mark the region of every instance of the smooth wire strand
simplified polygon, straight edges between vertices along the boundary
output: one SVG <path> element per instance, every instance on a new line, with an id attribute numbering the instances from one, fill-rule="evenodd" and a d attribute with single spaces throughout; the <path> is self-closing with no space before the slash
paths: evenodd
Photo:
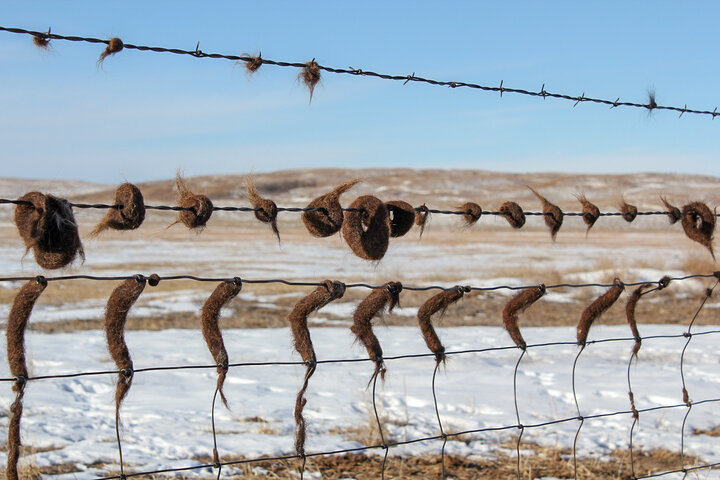
<path id="1" fill-rule="evenodd" d="M 159 366 L 152 367 L 136 368 L 132 370 L 133 375 L 139 373 L 162 372 L 176 370 L 199 370 L 216 369 L 220 366 L 228 368 L 290 366 L 306 366 L 307 362 L 299 361 L 266 361 L 262 362 L 248 362 L 230 363 L 226 365 L 209 364 L 195 365 Z M 102 370 L 100 371 L 78 372 L 31 376 L 21 380 L 26 381 L 35 381 L 74 378 L 87 376 L 118 375 L 122 370 Z M 518 346 L 513 344 L 505 346 L 449 351 L 444 352 L 446 356 L 477 354 L 500 351 L 519 350 Z M 364 357 L 317 360 L 316 365 L 370 362 L 374 359 Z M 383 356 L 383 361 L 389 361 L 435 357 L 435 353 L 420 353 L 389 356 Z M 560 341 L 534 344 L 528 344 L 526 348 L 531 349 L 561 346 L 577 346 L 577 341 Z M 586 345 L 620 342 L 634 342 L 636 337 L 618 337 L 616 338 L 606 338 L 586 341 Z M 652 335 L 640 337 L 643 341 L 649 340 L 672 339 L 686 338 L 686 332 L 678 334 Z M 693 337 L 720 334 L 720 329 L 716 330 L 709 330 L 693 333 Z M 16 382 L 19 378 L 11 377 L 0 378 L 0 382 Z"/>
<path id="2" fill-rule="evenodd" d="M 683 107 L 659 105 L 651 95 L 647 103 L 620 101 L 620 97 L 612 100 L 586 96 L 584 92 L 578 96 L 548 91 L 544 83 L 538 91 L 521 88 L 506 87 L 502 79 L 497 86 L 485 85 L 470 82 L 437 80 L 416 75 L 414 71 L 411 75 L 396 75 L 376 72 L 359 68 L 337 68 L 318 64 L 314 59 L 310 62 L 296 62 L 280 61 L 249 55 L 234 55 L 215 53 L 206 53 L 199 49 L 199 41 L 194 50 L 176 48 L 154 47 L 123 42 L 123 48 L 148 52 L 186 55 L 198 58 L 223 59 L 238 62 L 304 69 L 311 65 L 323 72 L 368 77 L 407 83 L 414 82 L 437 86 L 448 87 L 452 89 L 463 87 L 488 92 L 499 93 L 500 97 L 507 93 L 534 97 L 558 99 L 573 102 L 573 108 L 580 103 L 591 103 L 609 106 L 610 108 L 629 107 L 644 109 L 648 111 L 665 110 L 679 113 L 681 118 L 684 114 L 692 114 L 709 116 L 713 119 L 719 114 L 716 106 L 713 110 L 688 108 L 686 103 Z M 110 40 L 90 37 L 60 35 L 55 33 L 35 31 L 20 28 L 0 26 L 0 31 L 18 34 L 30 35 L 38 38 L 109 45 Z"/>

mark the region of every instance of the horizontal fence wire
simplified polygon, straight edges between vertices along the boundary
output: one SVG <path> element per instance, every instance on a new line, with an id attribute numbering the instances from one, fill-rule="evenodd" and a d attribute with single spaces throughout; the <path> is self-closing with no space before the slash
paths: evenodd
<path id="1" fill-rule="evenodd" d="M 578 96 L 548 91 L 543 84 L 539 90 L 506 87 L 503 80 L 496 86 L 460 81 L 446 81 L 427 78 L 413 74 L 407 75 L 393 75 L 360 68 L 337 68 L 318 64 L 314 59 L 310 62 L 297 62 L 279 61 L 246 54 L 236 55 L 203 52 L 199 47 L 199 41 L 194 50 L 175 48 L 155 47 L 122 42 L 122 48 L 148 52 L 186 55 L 198 58 L 221 59 L 250 64 L 254 66 L 265 65 L 303 69 L 311 65 L 318 70 L 329 73 L 368 77 L 405 83 L 413 82 L 452 88 L 468 88 L 488 92 L 498 93 L 502 97 L 504 93 L 543 98 L 550 98 L 573 102 L 573 106 L 583 103 L 591 103 L 609 106 L 610 108 L 623 107 L 641 108 L 648 111 L 663 110 L 677 112 L 681 118 L 683 114 L 691 114 L 709 116 L 713 119 L 719 114 L 716 106 L 713 110 L 688 108 L 686 103 L 683 107 L 656 104 L 654 95 L 650 95 L 647 103 L 620 101 L 620 96 L 614 100 L 586 96 L 584 92 Z M 11 27 L 0 26 L 0 31 L 27 35 L 46 40 L 60 40 L 109 45 L 111 40 L 89 37 L 60 35 L 49 31 L 43 32 Z"/>
<path id="2" fill-rule="evenodd" d="M 265 361 L 261 362 L 238 362 L 225 365 L 210 364 L 196 365 L 177 365 L 134 368 L 130 371 L 134 374 L 141 373 L 163 372 L 178 370 L 211 370 L 220 367 L 236 368 L 251 367 L 290 366 L 306 366 L 309 362 L 299 361 Z M 124 373 L 124 370 L 109 370 L 78 372 L 30 376 L 20 381 L 39 381 L 94 376 L 115 375 Z M 653 335 L 635 337 L 625 337 L 607 338 L 585 341 L 586 345 L 622 342 L 633 342 L 637 339 L 644 340 L 674 339 L 687 338 L 686 333 L 679 334 Z M 460 350 L 454 351 L 450 350 L 445 352 L 445 356 L 454 356 L 516 350 L 521 349 L 516 345 L 507 345 L 503 346 Z M 317 360 L 313 363 L 317 365 L 374 362 L 371 358 L 354 357 L 352 358 L 330 359 Z M 418 353 L 414 354 L 391 355 L 382 357 L 382 361 L 393 361 L 436 357 L 434 353 Z M 533 344 L 527 344 L 526 349 L 536 349 L 560 346 L 578 346 L 577 341 L 558 341 Z M 698 337 L 720 334 L 720 330 L 706 330 L 691 334 Z M 1 377 L 0 382 L 17 382 L 19 378 L 11 377 Z"/>
<path id="3" fill-rule="evenodd" d="M 154 274 L 150 275 L 138 274 L 114 276 L 82 275 L 73 275 L 45 276 L 41 275 L 0 277 L 0 282 L 15 282 L 35 280 L 42 282 L 81 280 L 100 281 L 116 281 L 132 279 L 144 280 L 153 279 L 159 281 L 168 281 L 187 280 L 216 283 L 228 281 L 237 281 L 247 284 L 279 284 L 304 287 L 325 286 L 324 282 L 300 281 L 295 281 L 284 279 L 249 279 L 238 276 L 216 277 L 207 277 L 191 275 L 168 275 L 162 276 Z M 539 284 L 520 285 L 462 286 L 456 285 L 451 287 L 440 285 L 412 286 L 403 285 L 402 290 L 415 291 L 441 290 L 448 291 L 460 288 L 466 291 L 486 291 L 509 290 L 513 291 L 531 289 L 542 287 L 546 289 L 577 288 L 589 288 L 593 287 L 608 288 L 617 284 L 615 283 L 560 283 L 551 285 Z M 720 271 L 707 274 L 694 274 L 677 277 L 667 277 L 654 281 L 643 281 L 623 283 L 624 286 L 637 286 L 649 284 L 657 284 L 664 287 L 669 281 L 683 281 L 691 279 L 710 278 L 720 279 Z M 392 288 L 387 285 L 374 285 L 366 283 L 343 283 L 345 288 L 362 288 L 375 290 Z"/>
<path id="4" fill-rule="evenodd" d="M 125 206 L 121 204 L 92 204 L 67 202 L 71 207 L 81 209 L 113 209 L 122 210 Z M 424 206 L 415 208 L 416 212 L 427 212 L 433 214 L 462 216 L 472 213 L 466 210 L 453 210 L 433 209 Z M 235 206 L 213 206 L 212 211 L 249 212 L 264 212 L 263 207 Z M 278 206 L 277 212 L 320 212 L 327 213 L 327 209 L 320 207 L 286 207 Z M 148 210 L 173 211 L 195 211 L 195 208 L 169 205 L 145 205 L 144 208 Z M 632 214 L 636 216 L 669 216 L 673 212 L 667 211 L 639 211 Z M 33 206 L 32 202 L 14 199 L 0 198 L 0 204 Z M 554 213 L 534 211 L 523 211 L 524 216 L 553 216 Z M 622 217 L 626 215 L 621 212 L 599 212 L 598 217 Z M 506 212 L 487 210 L 482 210 L 480 215 L 505 216 Z M 563 212 L 563 216 L 576 217 L 584 217 L 588 215 L 583 212 Z M 365 212 L 362 208 L 345 208 L 341 209 L 346 212 Z M 720 217 L 720 212 L 714 215 Z M 681 211 L 680 215 L 684 215 Z"/>

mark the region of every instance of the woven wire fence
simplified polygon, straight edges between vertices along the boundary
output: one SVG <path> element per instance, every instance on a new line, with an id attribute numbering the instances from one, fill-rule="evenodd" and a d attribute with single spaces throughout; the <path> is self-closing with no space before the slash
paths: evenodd
<path id="1" fill-rule="evenodd" d="M 577 425 L 571 455 L 574 478 L 581 478 L 578 462 L 578 444 L 582 442 L 584 425 L 590 421 L 609 419 L 627 419 L 629 431 L 627 445 L 633 479 L 660 477 L 716 468 L 718 463 L 696 463 L 686 452 L 687 420 L 694 407 L 718 405 L 720 398 L 715 397 L 692 399 L 686 381 L 691 374 L 686 366 L 686 351 L 694 338 L 714 337 L 720 333 L 718 329 L 693 330 L 695 321 L 711 297 L 720 277 L 717 273 L 673 278 L 665 277 L 657 282 L 639 282 L 622 286 L 639 288 L 640 295 L 658 295 L 669 283 L 697 279 L 710 282 L 698 302 L 694 315 L 686 321 L 683 331 L 673 334 L 641 336 L 635 329 L 634 335 L 578 341 L 564 341 L 519 345 L 508 344 L 491 347 L 444 351 L 443 361 L 438 361 L 437 352 L 388 355 L 379 358 L 320 358 L 309 361 L 283 361 L 227 362 L 223 364 L 197 364 L 154 366 L 132 366 L 128 369 L 101 370 L 0 378 L 0 382 L 13 385 L 21 400 L 26 384 L 50 381 L 61 381 L 80 377 L 117 376 L 119 380 L 139 375 L 185 370 L 190 371 L 224 370 L 231 376 L 234 370 L 272 366 L 305 367 L 309 373 L 336 364 L 351 364 L 361 362 L 384 362 L 436 360 L 434 369 L 428 371 L 428 385 L 433 397 L 432 409 L 437 422 L 437 433 L 400 440 L 388 438 L 386 420 L 380 414 L 377 406 L 382 393 L 378 387 L 379 374 L 373 375 L 368 387 L 371 391 L 373 416 L 381 442 L 336 450 L 307 451 L 303 448 L 283 455 L 224 460 L 218 452 L 218 441 L 215 426 L 215 405 L 219 387 L 215 389 L 207 420 L 211 424 L 214 448 L 211 462 L 188 461 L 149 471 L 124 471 L 122 452 L 122 431 L 119 420 L 120 409 L 116 410 L 116 431 L 121 473 L 98 477 L 105 479 L 118 479 L 150 475 L 177 474 L 213 469 L 220 478 L 224 467 L 256 464 L 262 462 L 297 460 L 300 479 L 306 475 L 306 461 L 311 458 L 353 453 L 374 452 L 381 454 L 383 461 L 378 476 L 385 479 L 389 453 L 392 449 L 408 445 L 436 443 L 440 454 L 441 478 L 451 477 L 452 473 L 446 465 L 446 445 L 449 440 L 458 440 L 480 434 L 517 434 L 515 449 L 517 478 L 524 478 L 524 468 L 533 461 L 532 457 L 523 458 L 523 438 L 527 433 L 552 426 Z M 492 356 L 517 351 L 512 380 L 514 405 L 507 406 L 514 410 L 516 421 L 511 423 L 458 430 L 449 429 L 443 420 L 444 413 L 437 403 L 443 393 L 436 380 L 446 357 L 451 361 L 446 369 L 452 369 L 452 359 L 476 355 Z M 523 412 L 519 406 L 518 373 L 529 367 L 523 361 L 530 354 L 547 348 L 578 346 L 574 358 L 568 358 L 576 415 L 555 418 L 541 422 L 522 422 Z M 578 367 L 579 359 L 588 348 L 596 349 L 611 344 L 632 344 L 626 365 L 629 402 L 627 409 L 586 412 L 577 390 L 583 381 L 582 367 Z M 637 408 L 634 399 L 632 371 L 641 344 L 663 339 L 686 339 L 679 354 L 678 371 L 679 375 L 678 390 L 682 392 L 682 401 Z M 633 443 L 635 430 L 639 420 L 646 414 L 675 410 L 684 411 L 679 446 L 680 463 L 676 468 L 660 471 L 641 471 L 637 465 L 637 448 Z M 209 278 L 187 275 L 160 277 L 139 275 L 106 277 L 82 275 L 51 277 L 0 277 L 0 282 L 26 282 L 46 285 L 50 282 L 70 281 L 83 278 L 98 281 L 147 281 L 152 285 L 162 281 L 185 279 L 207 282 L 229 282 L 255 284 L 278 283 L 299 287 L 316 286 L 323 289 L 324 282 L 296 282 L 284 279 Z M 535 285 L 516 286 L 492 285 L 461 287 L 462 292 L 506 290 L 524 291 L 539 288 Z M 565 288 L 617 288 L 618 282 L 607 284 L 563 284 L 543 286 L 548 289 Z M 405 290 L 451 292 L 459 287 L 427 286 L 404 286 Z M 367 289 L 374 291 L 388 289 L 387 285 L 356 283 L 344 287 Z M 297 399 L 303 398 L 310 375 L 306 375 L 305 383 Z M 7 333 L 10 346 L 12 333 Z M 323 401 L 313 397 L 312 402 Z"/>

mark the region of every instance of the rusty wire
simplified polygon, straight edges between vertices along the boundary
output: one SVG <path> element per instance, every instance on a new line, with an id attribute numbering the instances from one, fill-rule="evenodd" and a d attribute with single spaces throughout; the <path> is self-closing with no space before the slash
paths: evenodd
<path id="1" fill-rule="evenodd" d="M 547 91 L 544 82 L 539 90 L 506 87 L 503 80 L 496 86 L 460 81 L 437 80 L 416 75 L 413 71 L 411 75 L 397 75 L 380 73 L 360 68 L 337 68 L 318 64 L 312 60 L 319 70 L 329 73 L 378 78 L 386 80 L 403 82 L 403 85 L 413 82 L 445 87 L 453 89 L 461 87 L 497 93 L 502 97 L 505 93 L 522 95 L 534 97 L 558 99 L 573 102 L 574 107 L 581 103 L 591 103 L 609 106 L 610 108 L 627 107 L 644 109 L 648 111 L 663 110 L 677 112 L 681 118 L 685 114 L 693 114 L 709 116 L 713 119 L 719 114 L 716 107 L 712 110 L 704 110 L 688 108 L 686 103 L 683 107 L 658 105 L 652 94 L 646 103 L 620 101 L 620 96 L 614 100 L 597 98 L 586 96 L 584 92 L 580 95 L 572 95 Z M 194 50 L 139 45 L 123 42 L 124 49 L 158 53 L 167 53 L 191 56 L 197 58 L 222 59 L 249 64 L 269 65 L 302 69 L 306 68 L 308 62 L 293 62 L 281 61 L 246 55 L 234 55 L 202 52 L 198 41 Z M 28 35 L 38 38 L 109 45 L 110 40 L 90 37 L 60 35 L 55 33 L 35 31 L 20 28 L 0 26 L 0 31 Z"/>

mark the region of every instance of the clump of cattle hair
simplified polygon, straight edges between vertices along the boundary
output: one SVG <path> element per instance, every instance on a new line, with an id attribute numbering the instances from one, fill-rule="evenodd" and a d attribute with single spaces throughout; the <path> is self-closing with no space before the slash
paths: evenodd
<path id="1" fill-rule="evenodd" d="M 708 249 L 714 261 L 715 258 L 713 244 L 714 231 L 716 224 L 717 218 L 714 211 L 710 209 L 707 205 L 701 202 L 691 202 L 683 207 L 682 212 L 682 226 L 687 237 Z"/>
<path id="2" fill-rule="evenodd" d="M 513 228 L 518 229 L 522 228 L 525 223 L 526 218 L 524 213 L 522 209 L 519 204 L 511 201 L 507 201 L 502 204 L 499 209 L 499 214 L 505 218 L 511 226 Z"/>
<path id="3" fill-rule="evenodd" d="M 139 188 L 131 183 L 124 183 L 117 188 L 113 204 L 119 208 L 110 208 L 103 219 L 102 219 L 91 233 L 91 237 L 96 237 L 103 231 L 108 229 L 119 230 L 133 230 L 139 228 L 145 219 L 145 208 L 143 196 Z"/>
<path id="4" fill-rule="evenodd" d="M 26 252 L 32 249 L 37 263 L 44 269 L 56 269 L 64 267 L 71 263 L 78 255 L 84 260 L 84 252 L 71 206 L 67 200 L 33 191 L 21 196 L 18 200 L 25 203 L 16 205 L 14 220 L 20 235 L 26 247 Z"/>
<path id="5" fill-rule="evenodd" d="M 339 197 L 361 181 L 358 179 L 353 179 L 339 185 L 329 192 L 316 198 L 309 203 L 307 209 L 314 209 L 304 211 L 302 215 L 302 220 L 311 235 L 318 237 L 328 237 L 340 231 L 344 218 L 343 210 L 339 202 Z"/>
<path id="6" fill-rule="evenodd" d="M 373 318 L 382 316 L 386 308 L 390 313 L 399 303 L 399 295 L 402 290 L 402 284 L 399 282 L 387 282 L 382 288 L 373 290 L 356 308 L 353 317 L 353 324 L 351 328 L 352 333 L 356 336 L 356 340 L 362 344 L 366 349 L 369 357 L 375 364 L 375 369 L 371 381 L 379 374 L 383 380 L 386 370 L 383 360 L 383 352 L 379 342 L 373 331 L 372 324 Z"/>
<path id="7" fill-rule="evenodd" d="M 444 290 L 425 301 L 418 311 L 417 316 L 420 329 L 427 346 L 435 356 L 437 364 L 445 362 L 445 349 L 438 337 L 431 320 L 432 316 L 439 312 L 442 317 L 449 306 L 464 296 L 464 294 L 470 291 L 470 287 L 457 286 L 448 290 Z"/>
<path id="8" fill-rule="evenodd" d="M 256 209 L 254 213 L 255 217 L 261 222 L 270 224 L 272 230 L 280 243 L 280 236 L 277 224 L 277 217 L 278 211 L 276 203 L 272 200 L 266 199 L 260 196 L 256 187 L 251 178 L 246 178 L 246 182 L 245 182 L 248 198 L 253 208 Z"/>
<path id="9" fill-rule="evenodd" d="M 178 212 L 178 218 L 171 226 L 177 223 L 182 223 L 190 229 L 204 229 L 213 212 L 213 203 L 209 198 L 201 194 L 194 194 L 188 187 L 178 171 L 176 178 L 176 185 L 178 197 L 178 206 L 184 209 Z"/>
<path id="10" fill-rule="evenodd" d="M 390 234 L 390 219 L 387 208 L 383 202 L 374 196 L 365 195 L 359 197 L 351 203 L 350 208 L 345 214 L 341 229 L 343 237 L 350 248 L 358 257 L 368 260 L 376 261 L 382 259 L 388 249 Z"/>
<path id="11" fill-rule="evenodd" d="M 545 294 L 546 290 L 545 285 L 526 289 L 521 291 L 510 299 L 506 304 L 503 310 L 503 323 L 511 338 L 518 347 L 525 351 L 527 345 L 520 331 L 518 324 L 518 314 L 523 312 Z"/>
<path id="12" fill-rule="evenodd" d="M 237 279 L 225 281 L 219 284 L 205 302 L 202 308 L 201 315 L 202 333 L 211 354 L 217 366 L 218 379 L 217 380 L 217 390 L 224 405 L 229 409 L 229 405 L 223 391 L 223 387 L 228 369 L 229 360 L 227 351 L 224 342 L 222 332 L 219 325 L 220 312 L 232 299 L 236 297 L 241 290 L 243 284 L 238 277 Z"/>
<path id="13" fill-rule="evenodd" d="M 620 280 L 616 278 L 613 285 L 603 294 L 596 299 L 584 309 L 577 327 L 577 343 L 583 347 L 586 343 L 590 328 L 595 321 L 615 303 L 624 289 L 624 285 Z"/>
<path id="14" fill-rule="evenodd" d="M 557 206 L 549 201 L 534 189 L 528 186 L 531 192 L 541 201 L 543 208 L 543 215 L 546 226 L 550 229 L 551 238 L 554 241 L 558 232 L 563 224 L 563 211 Z"/>

